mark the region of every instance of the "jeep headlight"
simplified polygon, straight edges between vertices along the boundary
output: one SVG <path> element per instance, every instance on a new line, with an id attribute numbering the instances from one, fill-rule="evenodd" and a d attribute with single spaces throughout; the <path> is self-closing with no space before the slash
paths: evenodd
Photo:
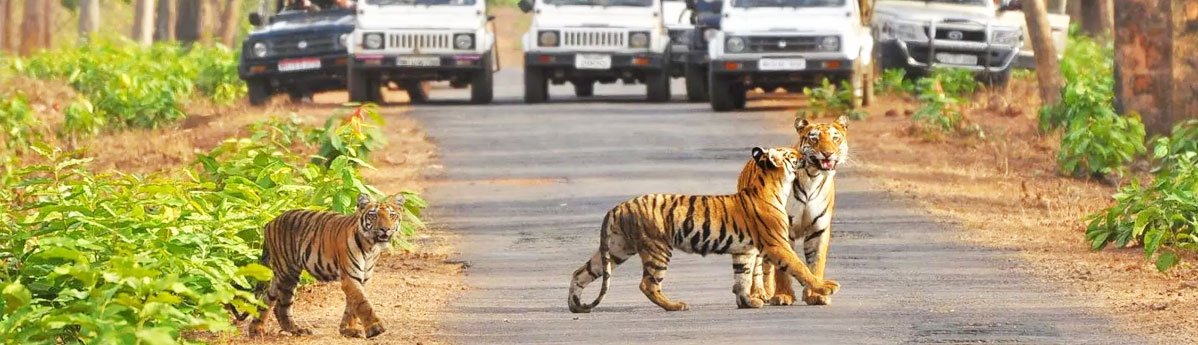
<path id="1" fill-rule="evenodd" d="M 474 35 L 469 33 L 465 34 L 456 34 L 454 37 L 454 47 L 461 50 L 472 49 L 474 48 Z"/>
<path id="2" fill-rule="evenodd" d="M 363 35 L 363 44 L 366 49 L 383 49 L 383 33 L 367 33 Z"/>
<path id="3" fill-rule="evenodd" d="M 820 39 L 819 44 L 819 49 L 823 51 L 838 51 L 840 47 L 840 41 L 839 37 L 835 36 L 827 36 Z"/>
<path id="4" fill-rule="evenodd" d="M 344 34 L 339 35 L 338 40 L 339 45 L 343 47 L 348 46 L 350 34 L 346 33 L 342 33 Z"/>
<path id="5" fill-rule="evenodd" d="M 1015 45 L 1019 43 L 1022 38 L 1022 32 L 1019 30 L 997 30 L 992 33 L 992 41 L 994 44 L 1005 45 Z"/>
<path id="6" fill-rule="evenodd" d="M 252 45 L 252 51 L 254 56 L 261 58 L 266 56 L 269 52 L 267 45 L 263 42 L 257 42 Z"/>
<path id="7" fill-rule="evenodd" d="M 558 31 L 540 31 L 538 35 L 538 40 L 539 46 L 546 47 L 557 47 L 559 44 L 559 35 Z"/>
<path id="8" fill-rule="evenodd" d="M 708 28 L 703 31 L 703 36 L 704 42 L 709 42 L 715 38 L 719 31 L 720 30 L 718 30 L 714 28 Z"/>
<path id="9" fill-rule="evenodd" d="M 643 48 L 648 47 L 649 43 L 649 32 L 631 32 L 629 36 L 629 44 L 631 48 Z"/>
<path id="10" fill-rule="evenodd" d="M 725 51 L 731 53 L 736 53 L 743 52 L 746 47 L 745 40 L 740 37 L 729 37 L 725 42 Z"/>
<path id="11" fill-rule="evenodd" d="M 924 30 L 922 25 L 912 23 L 894 22 L 886 22 L 883 26 L 882 33 L 884 37 L 892 37 L 906 41 L 927 41 L 928 39 L 927 33 Z"/>

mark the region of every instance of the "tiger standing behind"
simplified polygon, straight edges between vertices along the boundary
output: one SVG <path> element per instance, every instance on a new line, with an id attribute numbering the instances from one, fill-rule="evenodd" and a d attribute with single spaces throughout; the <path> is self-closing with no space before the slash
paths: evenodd
<path id="1" fill-rule="evenodd" d="M 345 294 L 346 304 L 339 332 L 346 337 L 363 337 L 363 328 L 368 339 L 383 333 L 385 329 L 364 294 L 363 286 L 371 277 L 376 261 L 383 250 L 389 247 L 391 237 L 401 226 L 404 198 L 399 194 L 392 201 L 374 202 L 365 193 L 357 197 L 357 213 L 350 215 L 322 211 L 292 210 L 284 213 L 265 225 L 262 263 L 273 270 L 274 274 L 266 291 L 256 291 L 266 306 L 259 309 L 259 316 L 252 321 L 248 332 L 255 336 L 263 333 L 263 323 L 270 308 L 275 306 L 275 315 L 282 329 L 293 335 L 309 335 L 312 330 L 298 327 L 292 319 L 290 309 L 301 272 L 305 270 L 318 281 L 327 282 L 339 280 Z M 361 328 L 356 324 L 362 322 Z"/>
<path id="2" fill-rule="evenodd" d="M 800 161 L 798 151 L 792 148 L 776 148 L 765 150 L 754 147 L 749 165 L 754 166 L 756 172 L 746 187 L 731 195 L 700 196 L 692 195 L 644 195 L 619 204 L 606 214 L 601 229 L 599 250 L 583 265 L 573 273 L 568 300 L 570 312 L 587 313 L 600 302 L 608 290 L 612 269 L 632 256 L 640 254 L 644 275 L 639 289 L 653 302 L 667 311 L 679 311 L 688 309 L 687 303 L 671 301 L 661 292 L 661 285 L 674 249 L 697 254 L 732 254 L 735 281 L 733 288 L 738 308 L 759 308 L 765 303 L 748 295 L 758 254 L 777 266 L 779 271 L 795 277 L 820 293 L 830 295 L 839 288 L 837 283 L 814 276 L 800 260 L 787 241 L 787 215 L 784 208 Z M 592 303 L 585 305 L 580 301 L 582 289 L 602 275 L 602 286 L 598 296 Z"/>
<path id="3" fill-rule="evenodd" d="M 835 206 L 835 168 L 848 156 L 847 117 L 841 116 L 835 122 L 813 124 L 804 119 L 796 120 L 795 127 L 800 139 L 795 147 L 802 153 L 802 160 L 806 163 L 797 175 L 791 196 L 787 203 L 787 211 L 790 216 L 789 238 L 792 246 L 798 251 L 798 241 L 802 241 L 805 260 L 813 274 L 819 278 L 824 277 L 831 232 L 831 222 Z M 755 283 L 764 281 L 764 285 L 753 286 L 752 294 L 763 299 L 769 298 L 772 305 L 792 305 L 796 299 L 789 276 L 775 273 L 770 262 L 763 262 L 759 267 L 763 271 L 753 273 L 765 275 L 762 279 L 755 279 Z M 825 305 L 830 303 L 830 295 L 815 292 L 810 289 L 805 289 L 802 300 L 808 305 Z M 751 183 L 753 177 L 750 164 L 738 179 L 738 187 L 742 188 Z"/>

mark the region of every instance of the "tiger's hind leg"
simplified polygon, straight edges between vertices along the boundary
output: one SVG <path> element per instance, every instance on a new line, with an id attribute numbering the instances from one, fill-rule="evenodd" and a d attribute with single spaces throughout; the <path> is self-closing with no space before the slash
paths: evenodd
<path id="1" fill-rule="evenodd" d="M 264 332 L 264 321 L 269 315 L 269 313 L 274 306 L 278 298 L 278 293 L 276 290 L 275 277 L 268 286 L 267 290 L 259 297 L 264 305 L 258 309 L 258 316 L 253 318 L 248 327 L 248 332 L 250 336 L 261 336 Z"/>
<path id="2" fill-rule="evenodd" d="M 654 249 L 652 245 L 646 245 L 640 252 L 643 269 L 643 276 L 640 288 L 645 295 L 654 303 L 668 311 L 683 311 L 688 310 L 688 305 L 684 302 L 679 301 L 677 302 L 672 301 L 663 294 L 661 290 L 661 284 L 664 280 L 665 274 L 672 254 L 668 247 Z"/>
<path id="3" fill-rule="evenodd" d="M 815 230 L 805 238 L 804 245 L 804 252 L 806 261 L 815 276 L 821 279 L 824 277 L 827 259 L 827 255 L 831 232 L 829 228 Z M 826 305 L 830 303 L 831 297 L 832 296 L 814 293 L 810 288 L 804 289 L 803 300 L 807 305 Z"/>
<path id="4" fill-rule="evenodd" d="M 733 292 L 736 298 L 738 308 L 759 308 L 763 306 L 763 301 L 758 297 L 751 296 L 750 290 L 754 281 L 754 277 L 757 270 L 755 267 L 759 260 L 756 251 L 750 253 L 732 254 L 732 264 L 734 272 L 734 281 Z"/>
<path id="5" fill-rule="evenodd" d="M 297 326 L 292 318 L 291 310 L 291 306 L 294 300 L 294 294 L 298 279 L 284 279 L 279 281 L 278 285 L 272 289 L 278 292 L 278 301 L 274 311 L 281 328 L 285 331 L 296 336 L 311 335 L 312 331 L 308 328 L 304 328 Z M 271 284 L 276 284 L 273 280 Z"/>

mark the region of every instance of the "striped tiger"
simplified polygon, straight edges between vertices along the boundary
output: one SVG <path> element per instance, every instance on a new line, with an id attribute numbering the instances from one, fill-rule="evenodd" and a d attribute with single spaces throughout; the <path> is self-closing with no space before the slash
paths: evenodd
<path id="1" fill-rule="evenodd" d="M 601 227 L 599 250 L 583 265 L 574 272 L 569 290 L 568 307 L 573 313 L 587 313 L 597 306 L 608 291 L 612 269 L 634 255 L 640 254 L 643 272 L 640 290 L 654 303 L 668 311 L 688 310 L 686 302 L 669 300 L 660 289 L 674 249 L 697 254 L 731 254 L 735 280 L 733 291 L 739 308 L 760 308 L 764 300 L 751 298 L 748 294 L 758 255 L 763 255 L 766 261 L 775 263 L 779 270 L 797 278 L 823 294 L 832 294 L 840 287 L 836 282 L 821 279 L 812 274 L 793 251 L 786 238 L 787 215 L 784 208 L 796 171 L 802 163 L 796 150 L 792 148 L 776 148 L 765 150 L 754 147 L 750 163 L 756 171 L 750 184 L 735 194 L 708 196 L 655 194 L 640 196 L 617 205 L 606 214 Z M 582 289 L 601 276 L 602 286 L 597 298 L 588 305 L 580 301 Z"/>
<path id="2" fill-rule="evenodd" d="M 390 246 L 390 239 L 401 226 L 404 199 L 402 194 L 383 202 L 373 202 L 367 194 L 360 194 L 357 199 L 357 212 L 351 215 L 322 211 L 296 210 L 288 211 L 274 219 L 265 226 L 263 251 L 261 262 L 273 270 L 274 275 L 264 292 L 261 285 L 256 290 L 265 307 L 259 308 L 259 316 L 252 321 L 248 332 L 254 336 L 262 334 L 264 321 L 270 308 L 275 306 L 275 315 L 282 329 L 293 335 L 310 335 L 312 330 L 297 326 L 292 319 L 290 309 L 301 272 L 305 270 L 319 282 L 339 281 L 345 294 L 346 304 L 339 332 L 346 337 L 362 337 L 365 329 L 365 337 L 372 338 L 386 331 L 366 297 L 363 287 L 370 279 L 376 262 L 382 251 Z M 361 321 L 361 328 L 356 324 Z"/>
<path id="3" fill-rule="evenodd" d="M 847 118 L 842 116 L 832 123 L 813 124 L 802 118 L 796 121 L 795 128 L 800 137 L 796 147 L 801 152 L 805 167 L 799 170 L 786 206 L 790 219 L 789 240 L 797 253 L 800 238 L 806 263 L 817 278 L 824 278 L 831 232 L 830 226 L 835 206 L 835 174 L 837 165 L 845 160 L 848 154 Z M 796 299 L 789 276 L 775 273 L 768 261 L 759 266 L 762 271 L 753 273 L 764 277 L 753 281 L 764 283 L 753 287 L 752 296 L 769 300 L 772 305 L 792 305 Z M 808 305 L 825 305 L 830 303 L 830 295 L 805 289 L 802 300 Z M 748 165 L 738 180 L 738 187 L 744 188 L 754 182 L 754 165 Z"/>

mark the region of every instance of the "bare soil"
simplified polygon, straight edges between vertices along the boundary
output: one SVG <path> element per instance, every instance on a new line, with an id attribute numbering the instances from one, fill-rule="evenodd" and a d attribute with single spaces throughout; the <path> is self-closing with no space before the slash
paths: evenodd
<path id="1" fill-rule="evenodd" d="M 903 198 L 944 222 L 959 224 L 961 239 L 993 247 L 1011 250 L 1026 263 L 1021 269 L 1057 285 L 1119 321 L 1115 327 L 1136 333 L 1163 344 L 1198 343 L 1198 321 L 1191 316 L 1198 306 L 1198 271 L 1187 265 L 1162 274 L 1144 259 L 1142 247 L 1121 248 L 1092 252 L 1084 238 L 1085 216 L 1109 206 L 1116 188 L 1096 181 L 1060 176 L 1055 162 L 1060 136 L 1037 133 L 1038 98 L 1033 81 L 1013 80 L 1008 89 L 981 92 L 966 117 L 983 127 L 985 136 L 950 136 L 932 139 L 908 134 L 909 113 L 918 107 L 912 100 L 889 96 L 870 109 L 871 118 L 850 124 L 853 172 L 869 175 L 875 185 Z"/>

